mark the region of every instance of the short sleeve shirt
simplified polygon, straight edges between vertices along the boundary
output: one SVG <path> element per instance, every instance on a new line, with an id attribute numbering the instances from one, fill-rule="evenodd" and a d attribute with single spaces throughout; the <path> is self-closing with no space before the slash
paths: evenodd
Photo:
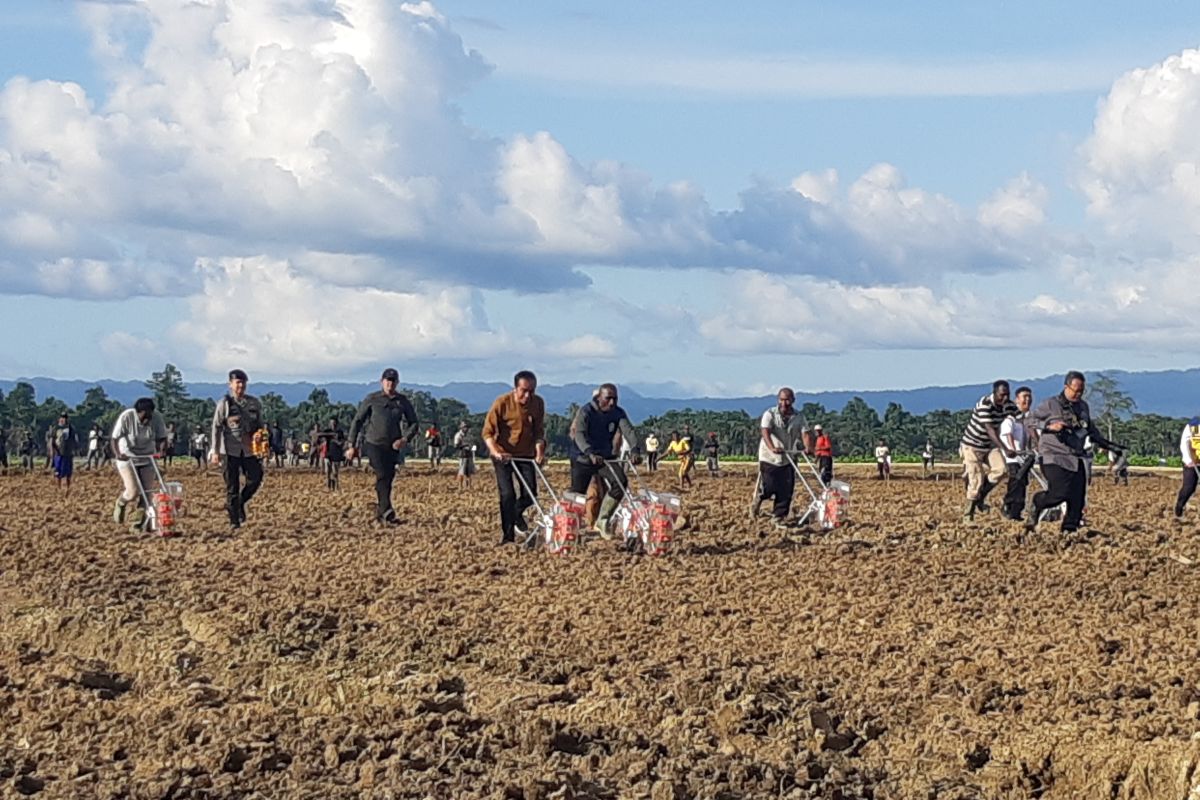
<path id="1" fill-rule="evenodd" d="M 777 446 L 787 450 L 795 450 L 806 427 L 800 414 L 792 414 L 786 421 L 776 406 L 765 411 L 760 419 L 760 428 L 767 430 L 771 441 Z M 758 448 L 758 461 L 780 467 L 787 462 L 785 455 L 774 453 L 760 437 Z"/>
<path id="2" fill-rule="evenodd" d="M 112 438 L 118 442 L 119 451 L 125 455 L 152 456 L 156 451 L 157 441 L 167 437 L 166 425 L 160 413 L 155 410 L 149 422 L 142 424 L 135 409 L 129 408 L 122 412 L 114 426 Z"/>

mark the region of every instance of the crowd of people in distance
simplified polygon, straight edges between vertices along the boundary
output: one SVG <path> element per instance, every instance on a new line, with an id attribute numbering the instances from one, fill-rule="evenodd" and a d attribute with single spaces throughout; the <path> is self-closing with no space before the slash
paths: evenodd
<path id="1" fill-rule="evenodd" d="M 343 467 L 365 463 L 375 479 L 374 518 L 381 527 L 401 525 L 392 502 L 393 484 L 410 444 L 418 440 L 419 422 L 413 403 L 399 390 L 397 369 L 383 370 L 378 388 L 361 400 L 347 430 L 335 416 L 302 437 L 266 422 L 260 400 L 247 392 L 248 376 L 240 368 L 229 371 L 227 393 L 217 402 L 210 426 L 179 443 L 175 423 L 165 423 L 152 398 L 142 398 L 120 414 L 108 435 L 97 422 L 81 437 L 64 412 L 46 433 L 47 466 L 61 491 L 70 492 L 75 462 L 86 446 L 85 469 L 96 469 L 113 460 L 123 485 L 112 510 L 115 521 L 137 527 L 146 517 L 129 509 L 145 505 L 146 485 L 155 476 L 144 460 L 156 456 L 167 466 L 182 445 L 200 468 L 219 467 L 225 484 L 225 511 L 231 531 L 246 523 L 249 505 L 263 485 L 265 468 L 307 465 L 322 470 L 328 490 L 338 491 Z M 1057 512 L 1061 530 L 1069 533 L 1086 524 L 1087 492 L 1097 451 L 1106 451 L 1114 484 L 1129 484 L 1128 449 L 1108 439 L 1097 427 L 1084 397 L 1086 378 L 1073 370 L 1066 375 L 1061 392 L 1036 404 L 1030 387 L 1022 386 L 1011 394 L 1009 381 L 997 380 L 973 408 L 958 445 L 966 496 L 962 519 L 968 525 L 990 510 L 988 497 L 1005 482 L 1000 514 L 1032 531 Z M 671 431 L 665 443 L 656 430 L 641 438 L 620 404 L 617 385 L 604 382 L 572 417 L 569 435 L 570 490 L 588 497 L 586 525 L 597 535 L 610 539 L 613 516 L 629 485 L 627 470 L 645 461 L 648 472 L 656 472 L 665 458 L 678 461 L 676 479 L 680 492 L 692 487 L 697 454 L 703 452 L 709 478 L 722 476 L 722 447 L 716 432 L 709 432 L 698 445 L 689 425 Z M 525 518 L 538 493 L 537 467 L 546 462 L 545 407 L 532 371 L 516 373 L 511 390 L 494 399 L 477 437 L 465 420 L 448 439 L 435 422 L 424 428 L 423 438 L 430 465 L 438 469 L 448 448 L 457 460 L 456 480 L 463 491 L 472 487 L 480 452 L 492 462 L 498 495 L 500 544 L 507 544 L 529 528 Z M 808 484 L 804 467 L 821 490 L 834 483 L 834 444 L 820 424 L 808 426 L 796 410 L 794 390 L 785 386 L 759 418 L 757 452 L 757 484 L 750 508 L 753 517 L 768 503 L 772 524 L 781 530 L 796 526 L 792 508 L 798 478 Z M 1185 424 L 1179 444 L 1183 464 L 1182 485 L 1174 502 L 1174 517 L 1180 520 L 1200 481 L 1200 417 Z M 888 481 L 892 475 L 892 451 L 882 438 L 874 449 L 877 480 Z M 933 444 L 927 440 L 920 454 L 923 477 L 936 470 Z M 23 466 L 33 468 L 31 436 L 25 435 L 18 444 Z M 8 467 L 7 431 L 0 429 L 0 467 Z M 1030 495 L 1031 478 L 1039 487 Z"/>

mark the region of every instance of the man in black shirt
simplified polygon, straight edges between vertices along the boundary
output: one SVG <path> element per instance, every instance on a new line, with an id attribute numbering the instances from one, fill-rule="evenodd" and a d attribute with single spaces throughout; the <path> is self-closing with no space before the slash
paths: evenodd
<path id="1" fill-rule="evenodd" d="M 365 435 L 364 449 L 376 478 L 377 509 L 376 519 L 386 525 L 400 524 L 391 503 L 391 488 L 395 477 L 398 455 L 418 431 L 418 421 L 414 408 L 406 396 L 397 392 L 398 371 L 389 367 L 381 374 L 381 391 L 369 393 L 359 405 L 349 433 L 349 440 L 355 442 L 361 430 Z M 345 452 L 346 459 L 353 459 L 357 450 L 353 446 Z"/>

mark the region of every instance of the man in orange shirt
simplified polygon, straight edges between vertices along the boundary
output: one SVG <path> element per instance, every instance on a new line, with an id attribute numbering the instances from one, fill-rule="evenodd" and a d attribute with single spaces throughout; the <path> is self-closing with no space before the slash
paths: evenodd
<path id="1" fill-rule="evenodd" d="M 536 393 L 537 377 L 531 371 L 520 371 L 514 377 L 514 389 L 495 399 L 485 418 L 482 434 L 486 446 L 493 461 L 498 489 L 502 532 L 501 545 L 515 541 L 515 530 L 528 531 L 524 513 L 532 504 L 537 491 L 537 477 L 532 463 L 513 459 L 534 459 L 540 464 L 545 463 L 544 414 L 544 401 Z M 517 481 L 517 470 L 524 483 Z M 525 486 L 534 494 L 526 494 Z"/>
<path id="2" fill-rule="evenodd" d="M 818 470 L 822 483 L 828 486 L 832 479 L 833 471 L 833 450 L 830 437 L 818 423 L 813 429 L 816 435 L 815 452 L 817 459 Z"/>

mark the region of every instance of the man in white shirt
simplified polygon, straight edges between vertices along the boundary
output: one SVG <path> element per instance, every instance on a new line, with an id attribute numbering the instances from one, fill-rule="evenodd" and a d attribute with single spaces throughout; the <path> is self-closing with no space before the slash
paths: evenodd
<path id="1" fill-rule="evenodd" d="M 1200 473 L 1198 473 L 1198 455 L 1200 451 L 1200 417 L 1192 417 L 1183 428 L 1179 445 L 1183 463 L 1182 486 L 1178 494 L 1174 509 L 1174 514 L 1176 521 L 1181 521 L 1187 502 L 1196 491 Z"/>
<path id="2" fill-rule="evenodd" d="M 1003 516 L 1008 519 L 1018 521 L 1023 520 L 1029 473 L 1033 463 L 1032 444 L 1030 432 L 1025 423 L 1029 411 L 1032 406 L 1032 389 L 1027 386 L 1020 386 L 1015 393 L 1016 411 L 1006 416 L 1000 427 L 1000 439 L 1011 452 L 1004 454 L 1008 476 L 1007 486 L 1003 506 Z"/>
<path id="3" fill-rule="evenodd" d="M 786 518 L 790 511 L 795 483 L 795 470 L 786 453 L 801 447 L 808 449 L 805 437 L 808 432 L 801 417 L 794 410 L 795 394 L 791 388 L 784 387 L 777 393 L 777 406 L 764 412 L 761 418 L 758 453 L 761 487 L 753 502 L 752 515 L 756 517 L 763 501 L 774 498 L 773 511 L 774 525 L 778 528 L 787 528 Z"/>

